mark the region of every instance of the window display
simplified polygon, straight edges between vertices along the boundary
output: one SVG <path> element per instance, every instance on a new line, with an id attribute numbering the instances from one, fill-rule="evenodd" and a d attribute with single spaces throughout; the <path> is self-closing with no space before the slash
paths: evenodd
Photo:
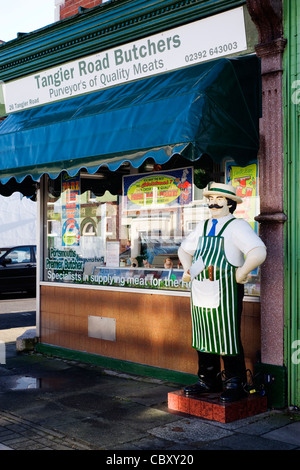
<path id="1" fill-rule="evenodd" d="M 207 169 L 193 166 L 161 168 L 147 161 L 141 169 L 135 169 L 126 163 L 113 173 L 102 167 L 97 173 L 90 175 L 83 171 L 71 178 L 66 172 L 55 180 L 47 179 L 47 240 L 45 244 L 44 281 L 101 286 L 108 288 L 130 288 L 177 291 L 189 291 L 190 284 L 182 281 L 183 270 L 177 255 L 178 248 L 182 241 L 194 228 L 199 221 L 209 217 L 206 199 L 202 195 L 203 189 L 211 178 L 211 168 Z"/>

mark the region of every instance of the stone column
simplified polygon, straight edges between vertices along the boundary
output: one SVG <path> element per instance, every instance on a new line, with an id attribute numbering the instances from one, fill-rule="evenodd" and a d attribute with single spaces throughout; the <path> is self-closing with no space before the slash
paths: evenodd
<path id="1" fill-rule="evenodd" d="M 283 111 L 282 88 L 283 71 L 282 64 L 283 53 L 286 42 L 283 37 L 282 16 L 282 0 L 247 0 L 248 10 L 257 28 L 259 36 L 259 42 L 255 48 L 257 56 L 261 58 L 262 86 L 262 117 L 260 121 L 260 150 L 259 154 L 260 184 L 260 214 L 255 218 L 260 224 L 260 234 L 267 247 L 268 252 L 267 259 L 261 269 L 261 345 L 262 362 L 275 365 L 283 365 L 284 359 L 284 224 L 286 220 L 283 201 L 284 194 L 283 179 Z"/>

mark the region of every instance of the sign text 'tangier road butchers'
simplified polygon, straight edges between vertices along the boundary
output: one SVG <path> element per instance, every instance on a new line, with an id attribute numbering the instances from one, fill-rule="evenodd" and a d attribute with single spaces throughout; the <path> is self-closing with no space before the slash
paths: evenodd
<path id="1" fill-rule="evenodd" d="M 119 84 L 195 64 L 201 62 L 240 52 L 247 49 L 243 7 L 238 8 L 222 13 L 139 40 L 45 70 L 34 73 L 25 77 L 4 84 L 3 88 L 6 113 L 10 113 L 90 92 L 99 90 Z"/>

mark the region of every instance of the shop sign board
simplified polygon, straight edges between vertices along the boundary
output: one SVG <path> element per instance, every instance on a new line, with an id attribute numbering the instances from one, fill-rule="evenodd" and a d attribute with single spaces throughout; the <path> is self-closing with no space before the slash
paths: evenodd
<path id="1" fill-rule="evenodd" d="M 6 113 L 11 113 L 87 93 L 177 69 L 241 52 L 247 50 L 247 43 L 243 7 L 234 9 L 175 28 L 126 44 L 44 70 L 34 73 L 22 78 L 3 84 L 4 101 Z"/>

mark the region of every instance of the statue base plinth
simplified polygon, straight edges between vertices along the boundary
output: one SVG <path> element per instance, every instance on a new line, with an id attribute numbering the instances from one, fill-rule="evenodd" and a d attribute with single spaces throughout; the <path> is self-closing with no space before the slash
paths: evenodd
<path id="1" fill-rule="evenodd" d="M 189 396 L 185 395 L 183 390 L 180 390 L 168 393 L 168 408 L 171 410 L 219 422 L 226 423 L 234 421 L 259 414 L 267 411 L 267 397 L 254 394 L 232 403 L 224 404 L 219 401 L 220 394 L 202 394 L 199 396 Z"/>

